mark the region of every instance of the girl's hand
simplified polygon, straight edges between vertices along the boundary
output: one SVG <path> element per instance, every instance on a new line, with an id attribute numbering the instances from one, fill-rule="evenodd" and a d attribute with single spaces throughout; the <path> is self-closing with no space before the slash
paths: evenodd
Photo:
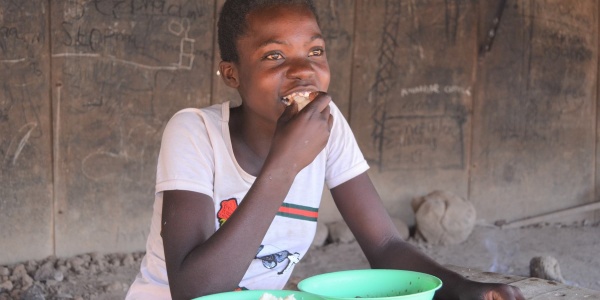
<path id="1" fill-rule="evenodd" d="M 298 172 L 312 162 L 325 146 L 327 143 L 333 122 L 333 117 L 330 113 L 329 104 L 332 98 L 326 93 L 319 91 L 314 100 L 309 103 L 304 109 L 298 112 L 298 107 L 295 102 L 288 106 L 278 120 L 277 127 L 273 138 L 269 155 L 270 159 L 281 158 L 290 164 L 292 170 Z"/>
<path id="2" fill-rule="evenodd" d="M 518 287 L 513 286 L 505 284 L 495 283 L 485 283 L 470 281 L 467 286 L 462 292 L 459 299 L 464 300 L 525 300 L 525 298 Z"/>

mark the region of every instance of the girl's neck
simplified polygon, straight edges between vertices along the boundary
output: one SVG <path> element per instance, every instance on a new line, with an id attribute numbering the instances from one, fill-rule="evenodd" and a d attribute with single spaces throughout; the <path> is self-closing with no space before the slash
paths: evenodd
<path id="1" fill-rule="evenodd" d="M 273 135 L 275 129 L 275 125 L 256 118 L 252 118 L 249 114 L 245 114 L 242 107 L 230 108 L 230 113 L 229 128 L 232 146 L 235 157 L 239 165 L 248 173 L 255 176 L 259 173 L 266 158 L 269 152 Z"/>

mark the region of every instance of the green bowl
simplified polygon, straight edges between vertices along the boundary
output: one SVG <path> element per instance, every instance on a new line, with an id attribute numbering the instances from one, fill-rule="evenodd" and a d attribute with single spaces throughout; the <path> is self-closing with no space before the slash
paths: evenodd
<path id="1" fill-rule="evenodd" d="M 293 294 L 296 300 L 324 300 L 322 297 L 312 294 L 306 292 L 286 290 L 247 290 L 243 291 L 236 291 L 220 293 L 196 298 L 192 300 L 259 300 L 266 292 L 274 296 L 284 298 L 288 296 Z"/>
<path id="2" fill-rule="evenodd" d="M 353 270 L 328 273 L 318 275 L 307 278 L 299 282 L 298 289 L 305 292 L 319 295 L 326 299 L 382 299 L 423 300 L 431 300 L 436 292 L 442 285 L 442 281 L 438 278 L 428 274 L 410 271 L 400 270 L 376 269 L 365 269 L 363 270 Z"/>

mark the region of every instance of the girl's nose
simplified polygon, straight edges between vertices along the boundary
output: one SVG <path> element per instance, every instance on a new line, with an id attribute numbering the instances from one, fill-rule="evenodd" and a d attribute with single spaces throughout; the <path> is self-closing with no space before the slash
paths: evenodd
<path id="1" fill-rule="evenodd" d="M 314 69 L 309 59 L 303 58 L 297 58 L 289 61 L 289 65 L 288 69 L 286 73 L 287 78 L 292 79 L 303 80 L 311 78 L 314 74 Z"/>

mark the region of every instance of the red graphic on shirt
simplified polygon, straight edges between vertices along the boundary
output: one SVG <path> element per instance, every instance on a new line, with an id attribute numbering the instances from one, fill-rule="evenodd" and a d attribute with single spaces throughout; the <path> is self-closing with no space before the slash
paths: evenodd
<path id="1" fill-rule="evenodd" d="M 221 227 L 233 213 L 237 208 L 238 206 L 237 200 L 234 198 L 229 198 L 231 199 L 221 201 L 220 207 L 221 205 L 221 207 L 217 214 L 217 217 L 220 225 Z"/>

